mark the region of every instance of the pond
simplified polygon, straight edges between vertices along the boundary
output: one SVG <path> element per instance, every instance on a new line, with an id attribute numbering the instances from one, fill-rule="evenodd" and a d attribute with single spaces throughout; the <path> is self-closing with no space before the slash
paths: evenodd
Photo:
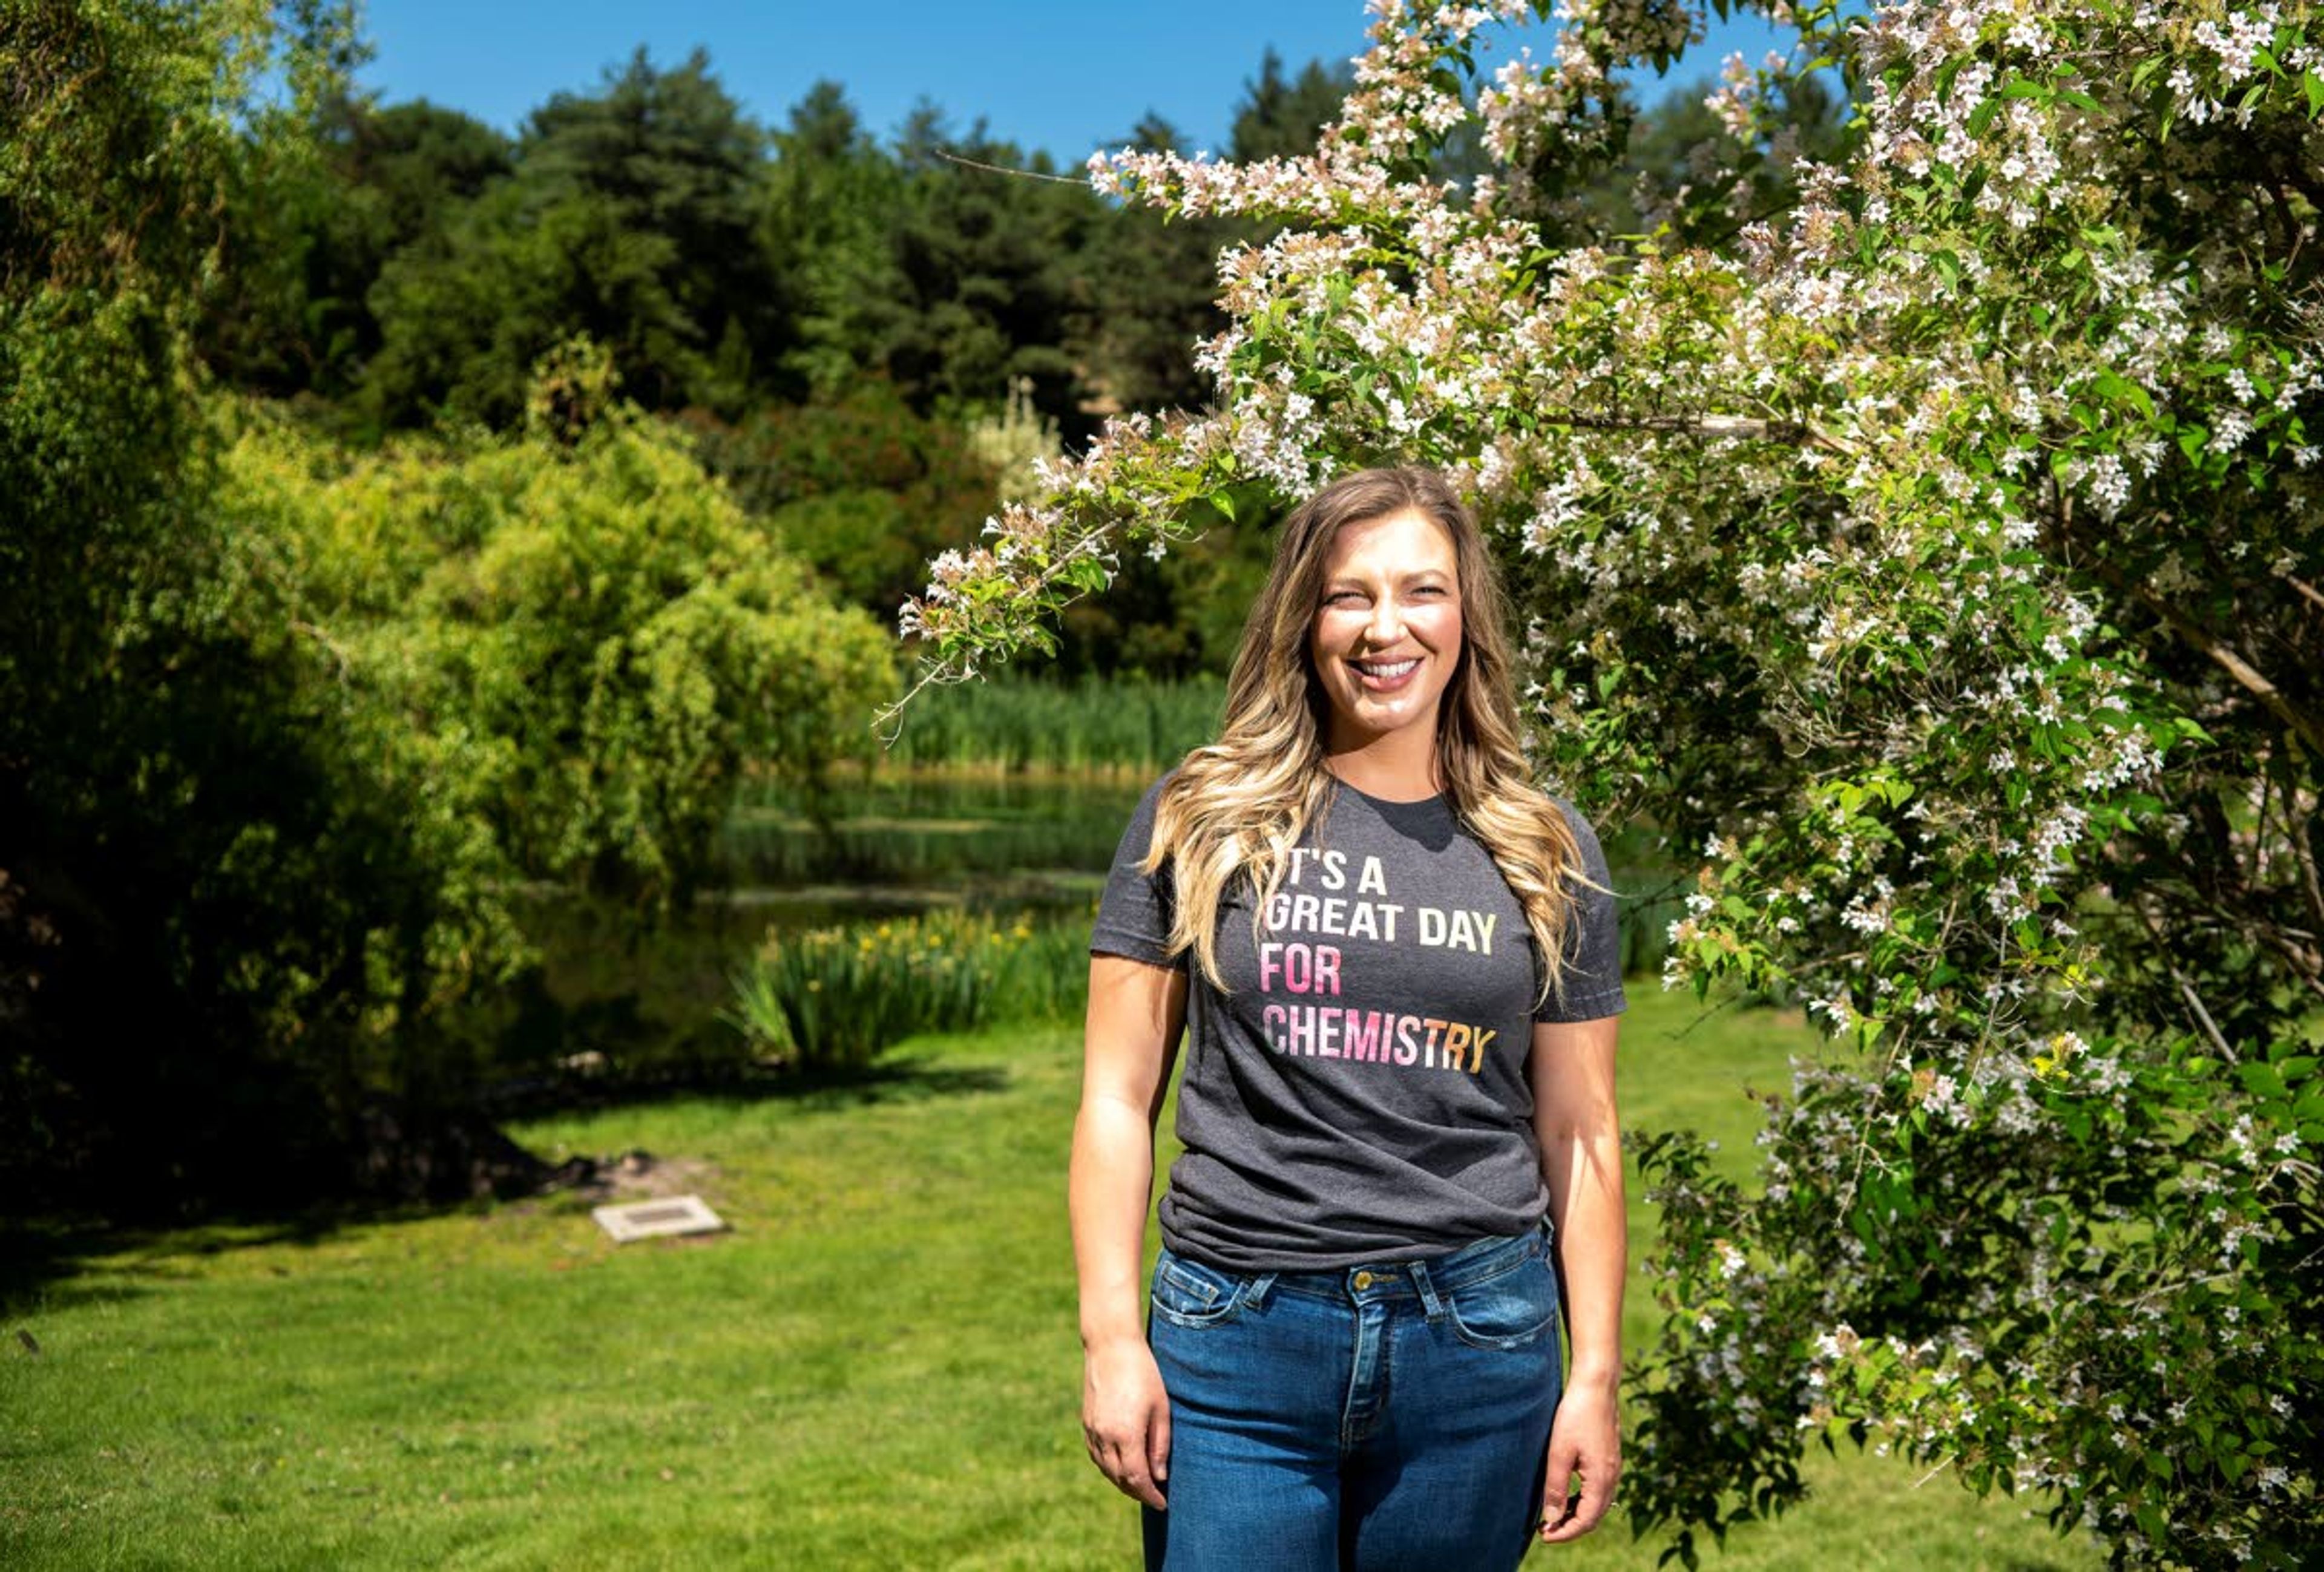
<path id="1" fill-rule="evenodd" d="M 838 787 L 821 821 L 798 794 L 771 789 L 744 796 L 722 838 L 722 860 L 742 901 L 839 910 L 866 903 L 900 910 L 951 902 L 1044 906 L 1094 895 L 1130 811 L 1148 781 L 1139 775 L 875 775 Z"/>
<path id="2" fill-rule="evenodd" d="M 543 956 L 538 971 L 466 1009 L 452 1025 L 487 1079 L 517 1102 L 569 1065 L 602 1059 L 627 1072 L 690 1074 L 736 1062 L 742 1039 L 720 1016 L 732 1004 L 733 975 L 770 933 L 956 906 L 982 910 L 1037 910 L 1084 919 L 1093 910 L 1116 842 L 1148 779 L 1130 773 L 1080 776 L 881 773 L 842 780 L 820 804 L 774 786 L 747 791 L 723 832 L 719 854 L 726 887 L 701 898 L 692 909 L 656 922 L 622 903 L 558 893 L 521 896 L 518 915 Z"/>

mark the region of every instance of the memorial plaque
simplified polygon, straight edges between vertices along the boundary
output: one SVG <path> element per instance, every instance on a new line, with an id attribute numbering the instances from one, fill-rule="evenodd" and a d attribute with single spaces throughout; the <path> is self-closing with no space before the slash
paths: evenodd
<path id="1" fill-rule="evenodd" d="M 726 1225 L 698 1196 L 687 1195 L 594 1208 L 591 1217 L 617 1244 L 654 1237 L 688 1236 L 724 1230 Z"/>

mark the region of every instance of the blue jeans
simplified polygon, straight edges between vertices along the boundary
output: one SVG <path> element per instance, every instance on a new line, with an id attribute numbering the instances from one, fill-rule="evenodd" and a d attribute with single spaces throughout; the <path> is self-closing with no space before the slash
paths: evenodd
<path id="1" fill-rule="evenodd" d="M 1544 1228 L 1521 1236 L 1482 1240 L 1445 1255 L 1323 1273 L 1243 1274 L 1221 1271 L 1163 1249 L 1153 1275 L 1149 1338 L 1171 1405 L 1166 1513 L 1142 1508 L 1147 1567 L 1178 1572 L 1265 1567 L 1271 1572 L 1404 1572 L 1414 1567 L 1476 1572 L 1517 1566 L 1539 1521 L 1548 1433 L 1561 1388 L 1557 1287 Z"/>

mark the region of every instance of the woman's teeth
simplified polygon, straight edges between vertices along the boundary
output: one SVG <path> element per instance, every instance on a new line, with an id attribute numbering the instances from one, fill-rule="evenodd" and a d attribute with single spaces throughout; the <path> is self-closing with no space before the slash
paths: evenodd
<path id="1" fill-rule="evenodd" d="M 1379 679 L 1389 680 L 1401 676 L 1415 668 L 1418 663 L 1416 657 L 1388 663 L 1356 662 L 1358 668 L 1368 676 Z"/>

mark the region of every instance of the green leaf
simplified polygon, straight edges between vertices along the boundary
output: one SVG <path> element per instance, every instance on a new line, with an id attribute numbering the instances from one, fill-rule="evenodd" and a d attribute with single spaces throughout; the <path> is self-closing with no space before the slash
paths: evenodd
<path id="1" fill-rule="evenodd" d="M 2271 1100 L 2284 1099 L 2288 1094 L 2288 1089 L 2282 1078 L 2273 1065 L 2246 1062 L 2236 1066 L 2237 1074 L 2246 1088 L 2257 1097 Z"/>
<path id="2" fill-rule="evenodd" d="M 2094 380 L 2093 386 L 2102 396 L 2119 403 L 2129 403 L 2150 419 L 2154 416 L 2154 409 L 2152 398 L 2144 388 L 2112 372 L 2104 372 Z"/>
<path id="3" fill-rule="evenodd" d="M 2312 1053 L 2298 1053 L 2292 1052 L 2298 1044 L 2288 1039 L 2278 1043 L 2271 1052 L 2271 1058 L 2277 1071 L 2288 1083 L 2308 1079 L 2313 1075 L 2319 1060 Z"/>

